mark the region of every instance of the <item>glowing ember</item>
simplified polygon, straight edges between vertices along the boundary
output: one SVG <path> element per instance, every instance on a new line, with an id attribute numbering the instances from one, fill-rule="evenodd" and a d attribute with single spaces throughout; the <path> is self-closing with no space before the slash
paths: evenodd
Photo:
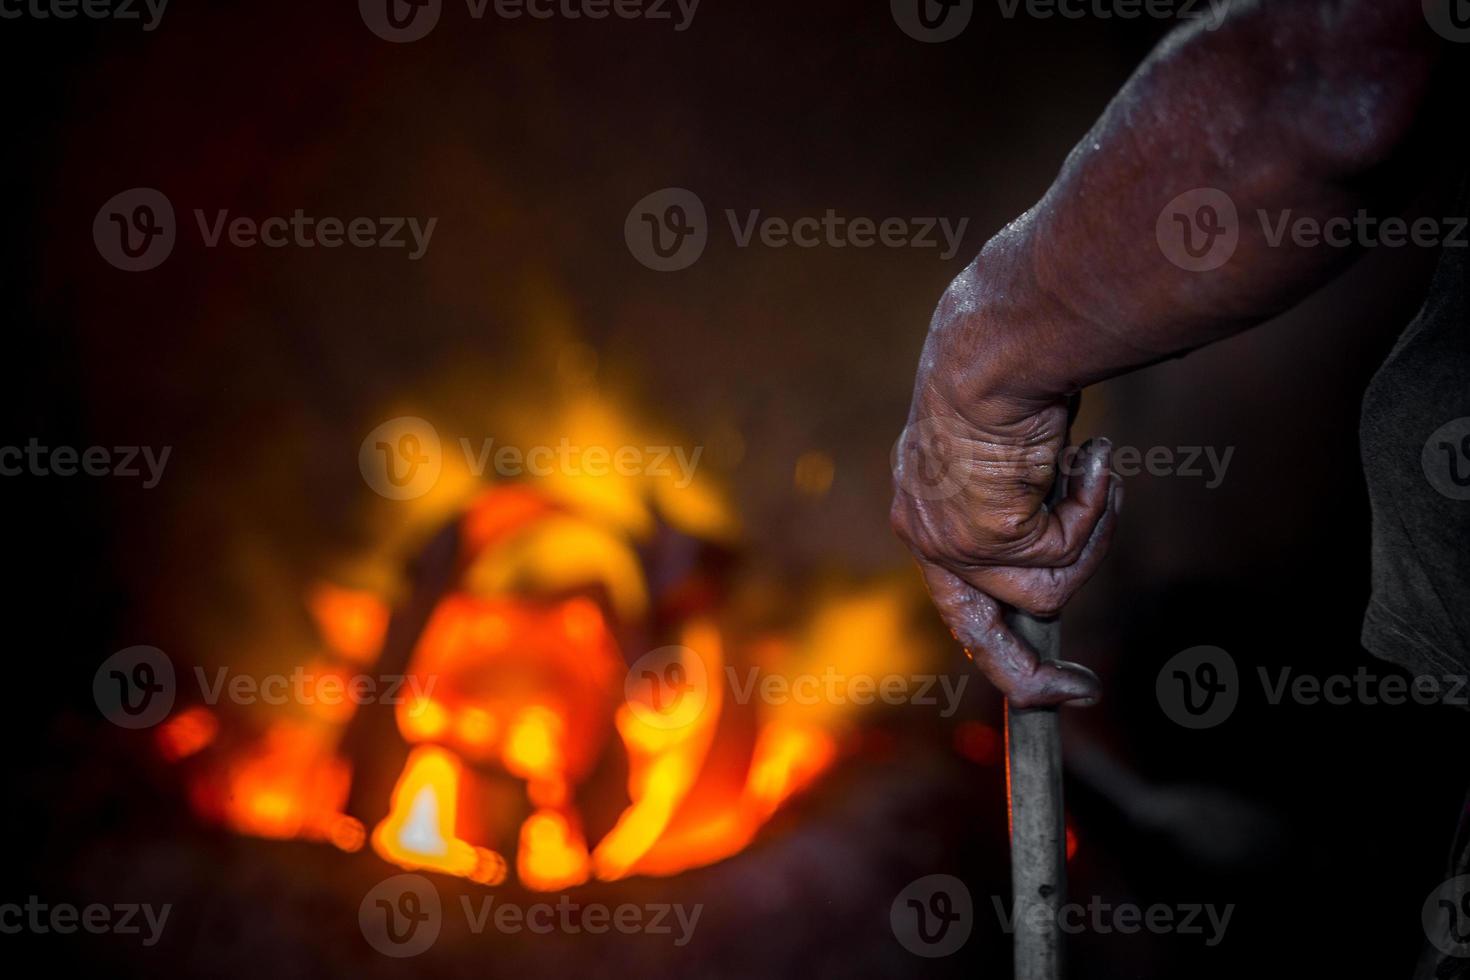
<path id="1" fill-rule="evenodd" d="M 212 743 L 218 733 L 218 721 L 210 710 L 202 706 L 194 706 L 173 717 L 158 728 L 157 737 L 159 750 L 165 759 L 172 762 L 187 758 L 202 750 Z"/>
<path id="2" fill-rule="evenodd" d="M 407 869 L 430 869 L 468 878 L 486 884 L 497 884 L 505 878 L 505 860 L 499 853 L 460 840 L 456 835 L 461 766 L 447 750 L 423 746 L 411 754 L 406 768 L 394 790 L 389 814 L 372 833 L 373 849 L 384 858 Z"/>
<path id="3" fill-rule="evenodd" d="M 902 589 L 884 587 L 822 603 L 791 636 L 761 638 L 734 649 L 714 617 L 720 591 L 681 558 L 684 581 L 649 572 L 648 550 L 656 534 L 677 534 L 695 544 L 729 537 L 736 523 L 716 492 L 699 482 L 677 488 L 649 477 L 570 480 L 561 476 L 542 482 L 485 489 L 459 509 L 455 579 L 437 599 L 410 652 L 399 642 L 410 682 L 381 729 L 402 739 L 408 756 L 387 799 L 347 808 L 353 780 L 383 763 L 343 749 L 343 733 L 379 707 L 314 699 L 291 717 L 273 719 L 255 744 L 226 743 L 214 713 L 191 707 L 159 729 L 158 748 L 170 760 L 200 757 L 192 794 L 200 812 L 244 834 L 323 841 L 352 852 L 370 841 L 374 854 L 402 868 L 440 872 L 491 885 L 505 880 L 512 847 L 517 878 L 528 888 L 551 891 L 598 879 L 672 874 L 727 858 L 747 846 L 778 808 L 832 765 L 854 709 L 844 702 L 801 706 L 734 702 L 727 688 L 726 665 L 758 663 L 767 670 L 841 670 L 851 674 L 899 669 L 915 656 L 903 622 L 906 603 Z M 375 593 L 322 584 L 305 597 L 323 645 L 308 670 L 317 683 L 339 685 L 385 658 L 391 605 Z M 582 787 L 595 773 L 627 766 L 623 811 L 585 820 Z M 581 445 L 632 444 L 607 411 L 582 404 L 579 419 L 605 438 L 581 437 Z M 656 671 L 627 667 L 656 637 L 677 637 L 676 655 Z M 830 469 L 810 464 L 812 492 L 830 483 Z M 611 828 L 590 845 L 583 828 L 589 824 Z"/>

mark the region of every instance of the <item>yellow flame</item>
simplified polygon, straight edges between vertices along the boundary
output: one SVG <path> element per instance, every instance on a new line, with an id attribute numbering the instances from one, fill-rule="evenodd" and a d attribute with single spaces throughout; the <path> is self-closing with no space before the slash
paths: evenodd
<path id="1" fill-rule="evenodd" d="M 650 716 L 624 703 L 617 712 L 616 725 L 629 755 L 629 794 L 632 802 L 592 853 L 595 875 L 604 880 L 615 880 L 631 874 L 668 825 L 678 805 L 687 797 L 704 763 L 721 713 L 723 686 L 718 683 L 707 683 L 708 691 L 704 699 L 682 698 L 674 710 L 690 705 L 692 713 L 669 725 L 651 723 Z M 703 659 L 707 678 L 720 678 L 723 656 L 718 630 L 706 622 L 687 626 L 683 644 Z"/>

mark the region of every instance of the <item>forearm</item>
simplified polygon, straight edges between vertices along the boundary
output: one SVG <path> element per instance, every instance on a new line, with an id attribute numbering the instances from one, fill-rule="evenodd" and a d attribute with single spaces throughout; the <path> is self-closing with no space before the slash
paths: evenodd
<path id="1" fill-rule="evenodd" d="M 1426 92 L 1437 52 L 1437 38 L 1424 22 L 1420 0 L 1272 0 L 1270 4 L 1239 3 L 1216 31 L 1190 29 L 1169 37 L 1132 78 L 1068 161 L 1042 202 L 995 237 L 940 302 L 925 354 L 930 382 L 952 406 L 1000 395 L 1036 404 L 1244 330 L 1287 309 L 1336 274 L 1354 253 L 1348 248 L 1302 247 L 1257 220 L 1261 213 L 1327 221 L 1379 203 L 1372 177 L 1403 148 Z M 1174 198 L 1197 187 L 1222 190 L 1236 206 L 1239 242 L 1229 260 L 1217 269 L 1193 272 L 1170 261 L 1156 233 L 1161 214 Z"/>

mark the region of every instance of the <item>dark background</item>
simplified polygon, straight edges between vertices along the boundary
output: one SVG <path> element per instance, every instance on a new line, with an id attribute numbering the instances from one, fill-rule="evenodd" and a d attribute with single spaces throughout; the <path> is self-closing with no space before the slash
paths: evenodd
<path id="1" fill-rule="evenodd" d="M 539 341 L 549 333 L 577 338 L 654 413 L 701 442 L 734 427 L 746 453 L 724 476 L 746 520 L 748 561 L 790 578 L 877 575 L 907 562 L 887 528 L 888 450 L 904 419 L 917 354 L 934 300 L 990 234 L 1040 196 L 1070 148 L 1166 27 L 1155 22 L 1005 20 L 987 3 L 960 40 L 925 46 L 899 32 L 884 2 L 739 3 L 705 0 L 687 33 L 666 22 L 474 21 L 452 0 L 427 40 L 391 46 L 368 32 L 351 3 L 173 3 L 153 34 L 133 23 L 0 21 L 11 203 L 3 238 L 10 376 L 5 444 L 174 446 L 159 488 L 111 478 L 5 478 L 11 626 L 3 901 L 176 901 L 175 919 L 154 951 L 116 937 L 28 937 L 52 961 L 131 975 L 391 973 L 507 975 L 536 967 L 616 973 L 608 953 L 496 949 L 482 936 L 404 965 L 367 959 L 354 925 L 357 896 L 385 869 L 309 848 L 219 837 L 193 825 L 171 781 L 97 716 L 89 688 L 95 666 L 117 648 L 143 642 L 207 662 L 223 642 L 268 649 L 268 614 L 377 527 L 355 461 L 362 433 L 406 404 L 444 418 L 537 380 Z M 1185 733 L 1162 715 L 1152 693 L 1158 666 L 1189 646 L 1222 645 L 1251 676 L 1257 665 L 1328 675 L 1372 663 L 1356 641 L 1367 585 L 1367 511 L 1355 440 L 1360 391 L 1419 301 L 1434 256 L 1408 251 L 1372 255 L 1281 323 L 1089 393 L 1079 428 L 1129 446 L 1235 446 L 1227 481 L 1134 477 L 1114 557 L 1067 616 L 1068 655 L 1102 672 L 1109 699 L 1068 723 L 1080 770 L 1069 801 L 1079 840 L 1071 891 L 1116 901 L 1237 904 L 1226 942 L 1211 950 L 1198 937 L 1080 936 L 1072 942 L 1074 977 L 1143 977 L 1332 974 L 1407 976 L 1420 942 L 1419 907 L 1438 882 L 1466 780 L 1452 708 L 1268 706 L 1252 687 L 1226 726 Z M 1005 975 L 1009 953 L 986 896 L 1007 893 L 1002 770 L 955 761 L 942 726 L 888 718 L 897 740 L 878 756 L 848 764 L 746 856 L 677 880 L 672 900 L 711 902 L 696 951 L 649 950 L 636 969 L 656 975 Z M 422 262 L 380 250 L 202 249 L 190 223 L 193 207 L 243 214 L 438 215 L 434 242 Z M 721 224 L 724 207 L 774 214 L 970 217 L 962 254 L 947 263 L 921 250 L 736 249 Z M 978 900 L 976 935 L 947 961 L 910 957 L 887 932 L 887 904 L 908 879 L 936 871 L 960 875 Z M 660 275 L 637 264 L 622 241 L 631 203 L 666 185 L 693 188 L 717 218 L 709 250 L 691 270 Z M 106 199 L 134 185 L 162 189 L 180 214 L 180 243 L 162 268 L 130 276 L 105 264 L 91 242 L 92 217 Z M 1160 822 L 1240 841 L 1222 862 L 1129 814 L 1128 799 L 1163 808 L 1166 797 L 1102 792 L 1083 770 L 1100 750 L 1153 787 L 1179 787 Z M 816 501 L 791 489 L 796 456 L 815 447 L 835 461 L 832 491 Z M 972 690 L 961 715 L 999 723 L 996 700 Z M 242 591 L 245 567 L 270 569 L 269 584 Z"/>

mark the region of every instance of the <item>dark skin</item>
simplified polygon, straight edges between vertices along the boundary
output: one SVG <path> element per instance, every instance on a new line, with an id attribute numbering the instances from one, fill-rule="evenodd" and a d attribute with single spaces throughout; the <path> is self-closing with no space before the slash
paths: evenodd
<path id="1" fill-rule="evenodd" d="M 940 615 L 988 678 L 1018 707 L 1092 703 L 1100 694 L 1097 677 L 1079 664 L 1042 662 L 1005 624 L 1006 606 L 1053 617 L 1095 571 L 1105 556 L 1123 501 L 1122 485 L 1109 469 L 1111 446 L 1103 439 L 1083 447 L 1069 466 L 1062 498 L 1047 506 L 1075 399 L 1085 387 L 1221 340 L 1278 316 L 1337 275 L 1356 255 L 1352 248 L 1299 246 L 1289 239 L 1273 245 L 1254 216 L 1261 210 L 1326 221 L 1396 203 L 1382 193 L 1385 173 L 1414 152 L 1413 132 L 1444 42 L 1427 26 L 1420 0 L 1273 0 L 1235 3 L 1217 31 L 1185 28 L 1168 37 L 1141 67 L 1072 154 L 1044 199 L 994 237 L 941 298 L 924 345 L 909 420 L 898 456 L 892 524 L 917 558 Z M 1155 232 L 1165 205 L 1195 187 L 1223 190 L 1239 209 L 1239 245 L 1218 269 L 1194 272 L 1168 261 Z M 944 493 L 913 492 L 913 468 L 922 463 L 958 467 L 965 479 Z"/>

